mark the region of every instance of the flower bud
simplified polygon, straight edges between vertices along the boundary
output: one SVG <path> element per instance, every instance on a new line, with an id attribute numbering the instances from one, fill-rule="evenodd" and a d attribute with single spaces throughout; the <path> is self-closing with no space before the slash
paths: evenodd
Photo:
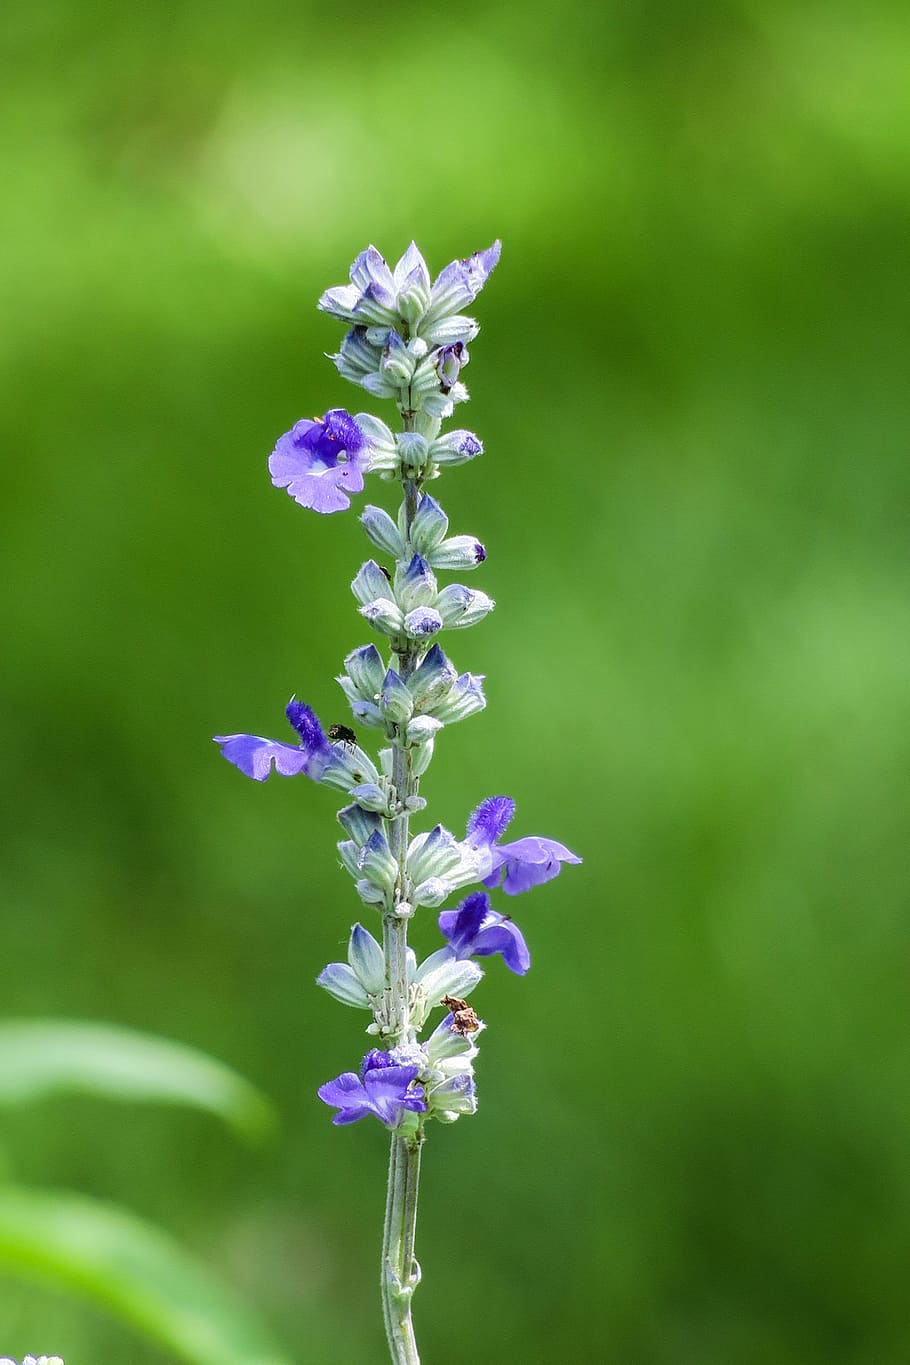
<path id="1" fill-rule="evenodd" d="M 435 601 L 438 589 L 435 577 L 425 560 L 418 554 L 414 554 L 407 564 L 400 563 L 396 569 L 394 581 L 395 598 L 403 612 L 407 613 L 418 607 L 427 607 Z"/>
<path id="2" fill-rule="evenodd" d="M 405 554 L 405 545 L 401 533 L 390 515 L 382 509 L 368 504 L 361 513 L 360 520 L 368 537 L 374 545 L 396 559 L 402 559 Z"/>
<path id="3" fill-rule="evenodd" d="M 399 872 L 398 864 L 392 853 L 384 834 L 380 831 L 375 831 L 364 846 L 358 860 L 359 868 L 370 882 L 387 892 L 392 890 L 396 882 Z"/>
<path id="4" fill-rule="evenodd" d="M 477 1105 L 473 1075 L 469 1073 L 461 1073 L 434 1086 L 426 1096 L 428 1109 L 437 1120 L 444 1122 L 452 1122 L 462 1115 L 476 1113 Z"/>
<path id="5" fill-rule="evenodd" d="M 465 315 L 454 314 L 421 328 L 422 334 L 431 345 L 445 345 L 460 341 L 467 343 L 473 340 L 479 332 L 480 328 L 476 320 Z"/>
<path id="6" fill-rule="evenodd" d="M 472 536 L 457 536 L 443 540 L 439 545 L 424 552 L 427 560 L 434 569 L 461 570 L 473 569 L 487 558 L 484 546 Z"/>
<path id="7" fill-rule="evenodd" d="M 407 385 L 414 373 L 415 365 L 415 358 L 408 350 L 400 335 L 392 329 L 387 335 L 379 370 L 388 379 L 400 385 Z"/>
<path id="8" fill-rule="evenodd" d="M 396 397 L 400 390 L 400 385 L 393 377 L 380 372 L 366 374 L 358 381 L 365 390 L 376 397 L 385 398 Z"/>
<path id="9" fill-rule="evenodd" d="M 406 474 L 417 475 L 424 469 L 428 461 L 428 443 L 422 435 L 416 432 L 403 432 L 398 435 L 397 442 L 397 450 L 401 471 Z"/>
<path id="10" fill-rule="evenodd" d="M 470 395 L 464 384 L 459 382 L 454 385 L 447 395 L 435 388 L 422 399 L 423 406 L 427 412 L 442 419 L 450 417 L 456 403 L 468 401 Z"/>
<path id="11" fill-rule="evenodd" d="M 358 895 L 365 904 L 372 905 L 381 905 L 385 903 L 386 893 L 368 879 L 364 878 L 358 880 L 355 884 L 355 889 Z"/>
<path id="12" fill-rule="evenodd" d="M 406 634 L 412 639 L 421 640 L 428 638 L 442 628 L 443 623 L 442 618 L 438 611 L 431 607 L 420 606 L 411 611 L 404 617 L 403 628 Z"/>
<path id="13" fill-rule="evenodd" d="M 388 793 L 381 786 L 371 783 L 365 783 L 351 788 L 350 794 L 357 803 L 369 811 L 375 811 L 384 815 L 388 815 Z"/>
<path id="14" fill-rule="evenodd" d="M 421 715 L 411 720 L 407 727 L 406 734 L 407 744 L 415 746 L 422 745 L 433 739 L 435 735 L 443 726 L 443 722 L 435 718 L 425 715 Z"/>
<path id="15" fill-rule="evenodd" d="M 463 628 L 477 623 L 491 611 L 495 604 L 486 594 L 476 590 L 472 590 L 461 584 L 451 584 L 442 590 L 436 600 L 436 607 L 443 619 L 444 625 L 450 628 Z"/>
<path id="16" fill-rule="evenodd" d="M 443 540 L 448 526 L 448 518 L 437 502 L 429 494 L 423 494 L 420 499 L 411 529 L 411 543 L 418 552 L 429 559 L 429 552 L 434 552 Z"/>
<path id="17" fill-rule="evenodd" d="M 422 906 L 430 908 L 435 908 L 443 904 L 446 899 L 457 889 L 457 884 L 441 877 L 431 877 L 420 883 L 414 889 L 412 895 L 412 901 L 415 906 Z"/>
<path id="18" fill-rule="evenodd" d="M 336 845 L 342 864 L 347 872 L 356 880 L 361 876 L 359 861 L 361 846 L 353 840 L 341 841 Z"/>
<path id="19" fill-rule="evenodd" d="M 348 947 L 348 961 L 366 992 L 370 994 L 377 994 L 383 990 L 385 983 L 385 963 L 383 949 L 373 936 L 358 923 L 353 926 Z"/>
<path id="20" fill-rule="evenodd" d="M 440 381 L 437 367 L 438 351 L 433 351 L 426 355 L 416 366 L 410 379 L 408 389 L 412 401 L 417 405 L 424 405 L 430 396 L 440 397 Z"/>
<path id="21" fill-rule="evenodd" d="M 386 635 L 395 636 L 401 633 L 402 629 L 406 629 L 402 613 L 397 604 L 386 597 L 380 597 L 368 602 L 360 608 L 360 614 L 375 628 Z M 441 617 L 440 622 L 434 629 L 441 628 Z M 421 607 L 421 611 L 428 610 Z"/>
<path id="22" fill-rule="evenodd" d="M 438 700 L 447 695 L 457 676 L 455 669 L 448 660 L 438 644 L 433 644 L 418 667 L 410 676 L 408 684 L 415 703 L 415 710 L 429 710 Z"/>
<path id="23" fill-rule="evenodd" d="M 483 973 L 474 961 L 457 958 L 450 948 L 443 948 L 430 955 L 419 967 L 415 975 L 415 983 L 423 988 L 429 1001 L 435 1005 L 446 995 L 466 997 L 482 978 Z"/>
<path id="24" fill-rule="evenodd" d="M 486 1026 L 478 1019 L 478 1029 L 472 1034 L 466 1034 L 452 1028 L 452 1015 L 447 1014 L 429 1037 L 425 1044 L 429 1061 L 435 1067 L 454 1060 L 462 1063 L 461 1070 L 467 1069 L 478 1051 L 474 1041 L 477 1035 Z"/>
<path id="25" fill-rule="evenodd" d="M 367 329 L 357 325 L 344 338 L 339 353 L 331 356 L 341 376 L 356 384 L 366 387 L 368 378 L 374 381 L 379 377 L 378 372 L 382 354 L 381 349 L 374 346 L 367 340 Z M 382 385 L 386 391 L 376 396 L 392 396 L 396 390 L 383 378 Z"/>
<path id="26" fill-rule="evenodd" d="M 471 432 L 462 429 L 448 432 L 434 440 L 431 444 L 429 454 L 434 464 L 452 466 L 463 463 L 483 453 L 483 443 Z"/>
<path id="27" fill-rule="evenodd" d="M 351 585 L 352 593 L 361 606 L 365 606 L 375 599 L 384 597 L 389 595 L 389 578 L 375 561 L 369 559 L 361 567 Z"/>
<path id="28" fill-rule="evenodd" d="M 411 842 L 408 849 L 406 866 L 409 878 L 417 884 L 428 878 L 444 876 L 459 866 L 461 861 L 460 845 L 453 835 L 439 823 L 431 831 L 417 835 Z"/>
<path id="29" fill-rule="evenodd" d="M 337 817 L 340 824 L 360 848 L 366 843 L 373 832 L 382 829 L 381 817 L 374 812 L 366 810 L 360 804 L 353 804 L 339 811 Z"/>
<path id="30" fill-rule="evenodd" d="M 357 784 L 378 782 L 379 774 L 370 757 L 358 746 L 339 741 L 332 744 L 332 757 L 322 777 L 323 782 L 338 789 L 348 791 Z"/>
<path id="31" fill-rule="evenodd" d="M 465 718 L 483 709 L 487 704 L 482 688 L 484 676 L 466 673 L 459 676 L 444 697 L 425 710 L 445 723 L 452 723 Z"/>
<path id="32" fill-rule="evenodd" d="M 380 700 L 381 717 L 387 722 L 402 724 L 409 720 L 413 711 L 413 699 L 409 689 L 394 669 L 389 669 L 385 676 Z"/>
<path id="33" fill-rule="evenodd" d="M 346 657 L 344 664 L 348 677 L 361 698 L 372 701 L 380 691 L 385 673 L 385 667 L 379 651 L 372 644 L 355 650 Z"/>
<path id="34" fill-rule="evenodd" d="M 414 326 L 425 311 L 429 303 L 430 295 L 430 279 L 425 265 L 422 261 L 408 274 L 403 285 L 398 294 L 397 305 L 400 315 L 410 326 Z"/>
<path id="35" fill-rule="evenodd" d="M 379 708 L 375 703 L 356 697 L 349 699 L 353 716 L 358 723 L 375 728 L 381 728 L 383 724 L 383 718 Z"/>

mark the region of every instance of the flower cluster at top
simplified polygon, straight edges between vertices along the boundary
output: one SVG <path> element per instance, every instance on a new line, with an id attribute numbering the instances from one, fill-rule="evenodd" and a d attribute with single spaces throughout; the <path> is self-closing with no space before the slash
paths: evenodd
<path id="1" fill-rule="evenodd" d="M 487 558 L 483 544 L 472 535 L 450 535 L 447 514 L 423 486 L 443 469 L 482 454 L 481 440 L 463 428 L 442 432 L 443 421 L 469 396 L 460 376 L 479 325 L 460 311 L 474 301 L 500 258 L 498 244 L 447 266 L 434 281 L 413 242 L 393 269 L 372 245 L 351 266 L 351 284 L 327 290 L 318 307 L 351 326 L 334 360 L 340 373 L 375 397 L 394 399 L 404 428 L 396 434 L 376 416 L 333 408 L 320 418 L 299 421 L 277 441 L 268 463 L 272 481 L 303 506 L 325 514 L 346 509 L 370 472 L 401 483 L 404 497 L 397 518 L 378 506 L 366 505 L 360 523 L 380 558 L 366 560 L 350 585 L 361 616 L 386 645 L 388 658 L 374 642 L 352 650 L 338 679 L 357 726 L 376 732 L 382 744 L 374 760 L 347 725 L 324 727 L 308 705 L 293 698 L 285 710 L 296 743 L 243 733 L 215 737 L 225 758 L 253 780 L 301 774 L 344 793 L 348 802 L 338 815 L 344 834 L 337 851 L 362 903 L 380 914 L 383 931 L 377 938 L 358 922 L 351 931 L 346 962 L 330 963 L 317 980 L 335 999 L 370 1013 L 367 1030 L 381 1045 L 365 1054 L 358 1072 L 345 1072 L 319 1089 L 320 1098 L 336 1109 L 335 1124 L 348 1124 L 370 1114 L 395 1131 L 413 1132 L 431 1116 L 448 1122 L 476 1108 L 472 1065 L 482 1024 L 464 999 L 483 976 L 476 959 L 498 955 L 517 976 L 527 972 L 531 959 L 523 934 L 512 918 L 492 906 L 489 890 L 515 896 L 554 878 L 564 864 L 582 861 L 562 843 L 535 835 L 503 840 L 516 808 L 510 797 L 492 796 L 480 801 L 460 838 L 439 824 L 412 837 L 408 821 L 426 807 L 418 788 L 442 728 L 484 709 L 483 676 L 457 671 L 436 637 L 477 624 L 495 607 L 488 594 L 454 581 L 440 587 L 436 574 L 472 570 Z M 407 922 L 420 907 L 437 909 L 442 945 L 420 963 L 406 943 Z M 424 1042 L 417 1039 L 434 1008 L 441 1005 L 448 1013 Z M 442 908 L 458 890 L 475 886 L 455 908 Z"/>

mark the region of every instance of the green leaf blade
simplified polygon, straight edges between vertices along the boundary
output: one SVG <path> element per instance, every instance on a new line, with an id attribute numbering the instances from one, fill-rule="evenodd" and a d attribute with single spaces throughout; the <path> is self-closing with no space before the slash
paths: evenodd
<path id="1" fill-rule="evenodd" d="M 72 1020 L 11 1020 L 0 1024 L 0 1106 L 30 1103 L 58 1093 L 85 1093 L 115 1100 L 180 1104 L 203 1110 L 222 1119 L 247 1141 L 261 1141 L 275 1126 L 274 1111 L 258 1090 L 229 1067 L 188 1046 L 116 1026 Z"/>

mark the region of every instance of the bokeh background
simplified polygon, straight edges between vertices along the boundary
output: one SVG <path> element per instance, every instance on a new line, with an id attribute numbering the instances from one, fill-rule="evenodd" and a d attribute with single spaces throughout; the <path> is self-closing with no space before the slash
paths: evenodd
<path id="1" fill-rule="evenodd" d="M 39 0 L 4 15 L 2 278 L 3 596 L 2 748 L 5 840 L 0 978 L 4 1014 L 110 1019 L 196 1044 L 240 1069 L 277 1101 L 284 1127 L 272 1145 L 250 1151 L 201 1114 L 68 1100 L 4 1116 L 3 1142 L 16 1177 L 117 1199 L 165 1226 L 259 1305 L 300 1365 L 385 1360 L 375 1286 L 387 1143 L 378 1125 L 333 1131 L 314 1087 L 360 1057 L 360 1021 L 311 985 L 361 912 L 333 852 L 333 795 L 305 781 L 252 785 L 218 759 L 213 732 L 281 733 L 287 696 L 304 695 L 328 721 L 345 719 L 333 676 L 345 651 L 368 640 L 346 586 L 365 552 L 355 515 L 318 519 L 269 486 L 264 457 L 292 421 L 338 404 L 368 407 L 323 358 L 343 331 L 314 307 L 369 239 L 394 258 L 414 235 L 435 267 L 503 237 L 503 260 L 478 303 L 465 423 L 482 434 L 488 454 L 437 484 L 454 526 L 486 541 L 490 559 L 473 581 L 498 599 L 494 618 L 450 643 L 457 664 L 488 675 L 488 711 L 445 734 L 425 788 L 433 814 L 457 830 L 479 797 L 507 791 L 520 800 L 515 830 L 562 838 L 586 861 L 514 905 L 535 957 L 524 981 L 493 964 L 475 1000 L 486 1020 L 478 1118 L 433 1132 L 426 1153 L 416 1320 L 427 1364 L 572 1361 L 621 1365 L 904 1365 L 907 1360 L 907 828 L 910 656 L 907 581 L 908 32 L 902 4 L 772 0 L 400 7 Z M 174 1363 L 75 1298 L 0 1279 L 0 1351 L 59 1350 L 69 1362 Z M 419 949 L 438 944 L 430 913 L 415 929 Z"/>

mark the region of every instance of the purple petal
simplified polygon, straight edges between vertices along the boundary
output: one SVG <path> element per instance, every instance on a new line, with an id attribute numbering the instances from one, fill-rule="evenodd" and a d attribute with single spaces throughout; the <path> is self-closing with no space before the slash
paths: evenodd
<path id="1" fill-rule="evenodd" d="M 456 911 L 441 912 L 438 922 L 440 929 L 458 958 L 465 958 L 501 954 L 508 967 L 517 974 L 523 975 L 530 967 L 530 955 L 522 933 L 510 918 L 493 910 L 488 896 L 480 891 L 467 896 Z"/>
<path id="2" fill-rule="evenodd" d="M 287 488 L 288 493 L 302 506 L 324 513 L 345 510 L 350 504 L 347 494 L 363 489 L 363 472 L 369 461 L 369 448 L 364 434 L 352 416 L 343 409 L 332 409 L 321 420 L 299 420 L 291 430 L 280 436 L 269 459 L 269 469 L 274 486 Z"/>
<path id="3" fill-rule="evenodd" d="M 483 884 L 490 886 L 498 884 L 504 867 L 503 891 L 510 895 L 520 894 L 534 886 L 545 883 L 558 875 L 561 863 L 579 864 L 582 860 L 561 843 L 537 836 L 529 836 L 507 844 L 503 844 L 493 850 L 494 870 Z"/>
<path id="4" fill-rule="evenodd" d="M 508 826 L 515 812 L 515 802 L 507 796 L 493 796 L 482 801 L 469 818 L 466 834 L 467 839 L 474 847 L 489 846 L 498 840 Z"/>
<path id="5" fill-rule="evenodd" d="M 440 914 L 438 922 L 441 931 L 459 957 L 468 957 L 472 955 L 472 945 L 492 907 L 488 896 L 483 891 L 469 894 L 454 911 L 445 911 Z"/>
<path id="6" fill-rule="evenodd" d="M 342 1074 L 318 1088 L 317 1094 L 325 1103 L 339 1107 L 347 1107 L 353 1102 L 362 1101 L 366 1098 L 361 1080 L 357 1073 L 349 1072 Z"/>
<path id="7" fill-rule="evenodd" d="M 476 939 L 472 956 L 481 956 L 501 954 L 507 967 L 515 974 L 524 975 L 530 967 L 530 954 L 524 937 L 517 925 L 507 917 L 497 916 L 499 923 L 490 925 L 480 931 Z"/>
<path id="8" fill-rule="evenodd" d="M 426 1110 L 423 1087 L 412 1085 L 418 1074 L 417 1066 L 396 1066 L 382 1065 L 379 1060 L 386 1055 L 375 1051 L 364 1057 L 364 1067 L 372 1057 L 376 1066 L 365 1071 L 363 1080 L 353 1072 L 345 1073 L 320 1087 L 316 1093 L 326 1104 L 338 1108 L 340 1112 L 332 1118 L 335 1125 L 352 1123 L 371 1113 L 388 1127 L 395 1127 L 400 1122 L 403 1110 L 422 1112 Z"/>
<path id="9" fill-rule="evenodd" d="M 353 1123 L 368 1116 L 373 1112 L 368 1103 L 365 1101 L 348 1109 L 343 1109 L 333 1116 L 332 1121 L 333 1125 L 337 1126 L 341 1126 Z"/>
<path id="10" fill-rule="evenodd" d="M 388 1126 L 394 1126 L 400 1121 L 402 1108 L 422 1113 L 426 1108 L 422 1087 L 409 1088 L 418 1075 L 417 1066 L 390 1066 L 367 1071 L 364 1078 L 364 1086 L 372 1112 Z"/>
<path id="11" fill-rule="evenodd" d="M 361 1075 L 365 1077 L 368 1072 L 377 1069 L 386 1069 L 391 1068 L 392 1064 L 389 1052 L 376 1049 L 372 1049 L 364 1057 L 361 1064 Z"/>
<path id="12" fill-rule="evenodd" d="M 273 765 L 276 772 L 283 776 L 293 776 L 308 770 L 309 756 L 302 748 L 246 733 L 225 736 L 216 736 L 214 741 L 222 745 L 222 755 L 247 776 L 257 781 L 264 781 L 269 777 Z"/>
<path id="13" fill-rule="evenodd" d="M 286 706 L 286 717 L 300 737 L 301 744 L 308 757 L 320 755 L 327 761 L 333 756 L 333 749 L 322 728 L 321 724 L 312 709 L 304 703 L 294 699 Z"/>
<path id="14" fill-rule="evenodd" d="M 319 449 L 324 455 L 329 449 L 328 443 L 333 443 L 336 449 L 336 459 L 338 451 L 345 451 L 350 456 L 360 453 L 367 443 L 365 434 L 351 414 L 344 409 L 332 409 L 327 412 L 323 420 L 324 437 Z"/>
<path id="15" fill-rule="evenodd" d="M 354 463 L 339 466 L 315 472 L 303 471 L 296 472 L 290 468 L 289 461 L 278 458 L 273 454 L 269 462 L 273 485 L 277 487 L 286 487 L 289 495 L 300 505 L 323 514 L 346 510 L 350 505 L 350 499 L 347 494 L 360 492 L 364 485 L 362 470 Z"/>

